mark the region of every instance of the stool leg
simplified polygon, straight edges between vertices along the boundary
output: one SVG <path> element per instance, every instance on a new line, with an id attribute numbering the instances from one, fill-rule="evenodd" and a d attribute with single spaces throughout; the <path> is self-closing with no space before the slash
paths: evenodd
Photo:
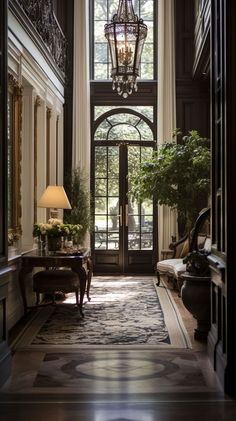
<path id="1" fill-rule="evenodd" d="M 38 292 L 36 292 L 36 305 L 38 305 L 40 301 L 40 293 Z"/>

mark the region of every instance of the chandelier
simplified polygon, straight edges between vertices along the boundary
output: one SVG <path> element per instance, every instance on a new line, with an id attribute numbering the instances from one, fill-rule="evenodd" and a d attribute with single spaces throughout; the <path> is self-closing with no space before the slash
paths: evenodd
<path id="1" fill-rule="evenodd" d="M 111 76 L 113 80 L 112 90 L 117 90 L 118 94 L 126 98 L 131 94 L 133 90 L 137 92 L 137 82 L 136 80 L 139 75 L 140 64 L 143 47 L 147 34 L 147 27 L 143 22 L 134 12 L 132 0 L 119 0 L 119 4 L 117 13 L 113 17 L 110 23 L 105 25 L 105 36 L 108 41 L 112 65 Z"/>

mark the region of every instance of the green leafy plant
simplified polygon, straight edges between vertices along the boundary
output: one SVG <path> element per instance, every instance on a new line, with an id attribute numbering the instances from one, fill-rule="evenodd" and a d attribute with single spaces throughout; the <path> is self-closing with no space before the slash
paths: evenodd
<path id="1" fill-rule="evenodd" d="M 90 193 L 87 186 L 87 178 L 83 171 L 79 168 L 73 169 L 71 175 L 67 176 L 66 181 L 67 191 L 68 197 L 70 201 L 72 209 L 70 210 L 66 210 L 64 214 L 64 222 L 68 224 L 78 224 L 82 225 L 82 229 L 80 231 L 77 236 L 77 241 L 81 244 L 83 244 L 85 237 L 86 233 L 91 227 L 90 199 Z"/>
<path id="2" fill-rule="evenodd" d="M 172 208 L 176 208 L 181 219 L 185 221 L 186 231 L 190 229 L 193 221 L 199 211 L 206 203 L 209 192 L 210 184 L 210 159 L 209 140 L 200 136 L 197 131 L 193 130 L 183 137 L 179 143 L 173 142 L 165 143 L 159 147 L 158 151 L 154 152 L 152 158 L 142 164 L 139 170 L 134 173 L 130 179 L 130 196 L 140 201 L 153 198 L 159 205 L 167 205 Z M 172 137 L 182 134 L 177 129 Z"/>
<path id="3" fill-rule="evenodd" d="M 203 249 L 201 250 L 194 250 L 191 252 L 189 252 L 183 260 L 183 263 L 186 263 L 186 271 L 192 275 L 199 276 L 210 276 L 210 270 L 208 261 L 207 256 L 211 253 Z"/>

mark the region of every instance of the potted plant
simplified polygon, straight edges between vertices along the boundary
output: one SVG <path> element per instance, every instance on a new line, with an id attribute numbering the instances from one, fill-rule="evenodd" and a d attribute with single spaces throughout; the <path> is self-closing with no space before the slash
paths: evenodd
<path id="1" fill-rule="evenodd" d="M 189 131 L 186 136 L 182 136 L 179 130 L 175 130 L 173 137 L 178 136 L 178 142 L 169 142 L 162 145 L 153 154 L 152 158 L 142 164 L 139 170 L 132 174 L 130 178 L 130 196 L 140 201 L 153 198 L 159 205 L 166 205 L 172 208 L 177 208 L 179 220 L 186 227 L 185 232 L 189 231 L 200 209 L 205 206 L 208 197 L 210 185 L 210 158 L 209 139 L 200 136 L 196 130 Z M 180 133 L 183 138 L 179 139 Z"/>
<path id="2" fill-rule="evenodd" d="M 186 265 L 186 272 L 193 276 L 197 276 L 201 277 L 210 276 L 210 272 L 209 263 L 207 257 L 209 255 L 209 251 L 207 251 L 204 249 L 200 249 L 198 250 L 194 250 L 188 253 L 184 259 L 183 258 L 183 263 L 187 264 Z"/>
<path id="3" fill-rule="evenodd" d="M 76 236 L 76 240 L 78 244 L 83 245 L 87 232 L 91 226 L 90 201 L 90 193 L 87 186 L 87 178 L 83 171 L 79 167 L 74 169 L 73 169 L 70 175 L 66 177 L 66 182 L 68 197 L 70 201 L 71 206 L 72 210 L 66 210 L 64 214 L 64 222 L 68 224 L 80 224 L 82 227 Z"/>
<path id="4" fill-rule="evenodd" d="M 187 256 L 183 259 L 183 263 L 186 263 L 186 273 L 182 274 L 183 282 L 181 290 L 181 295 L 183 303 L 187 309 L 197 321 L 197 326 L 194 331 L 194 338 L 198 340 L 206 340 L 210 326 L 210 270 L 207 256 L 211 253 L 203 248 L 198 250 L 194 250 L 187 254 Z"/>

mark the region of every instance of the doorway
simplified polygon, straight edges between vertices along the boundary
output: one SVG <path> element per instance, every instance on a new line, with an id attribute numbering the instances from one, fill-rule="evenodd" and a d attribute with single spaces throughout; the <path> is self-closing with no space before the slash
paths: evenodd
<path id="1" fill-rule="evenodd" d="M 154 216 L 154 207 L 151 200 L 147 200 L 141 203 L 132 200 L 129 194 L 132 181 L 132 176 L 137 170 L 141 164 L 151 157 L 155 144 L 153 139 L 152 122 L 140 113 L 129 110 L 120 109 L 105 113 L 98 119 L 94 134 L 93 163 L 93 186 L 94 208 L 94 230 L 92 238 L 92 247 L 94 263 L 94 272 L 99 273 L 152 273 L 157 252 L 157 222 Z"/>

